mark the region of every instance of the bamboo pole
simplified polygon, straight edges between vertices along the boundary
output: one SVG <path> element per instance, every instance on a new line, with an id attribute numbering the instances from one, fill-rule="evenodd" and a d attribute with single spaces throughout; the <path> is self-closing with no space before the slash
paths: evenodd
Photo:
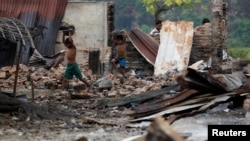
<path id="1" fill-rule="evenodd" d="M 19 49 L 18 58 L 17 57 L 16 68 L 15 76 L 14 87 L 13 96 L 16 97 L 16 92 L 17 82 L 19 69 L 20 59 L 23 46 L 23 44 L 19 42 L 18 43 L 19 47 L 20 45 Z"/>
<path id="2" fill-rule="evenodd" d="M 30 76 L 31 78 L 30 77 L 31 84 L 32 96 L 32 101 L 34 101 L 34 85 L 32 76 Z"/>

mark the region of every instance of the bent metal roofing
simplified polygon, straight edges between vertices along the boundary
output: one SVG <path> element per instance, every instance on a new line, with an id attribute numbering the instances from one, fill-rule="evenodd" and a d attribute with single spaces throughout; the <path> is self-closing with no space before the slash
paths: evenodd
<path id="1" fill-rule="evenodd" d="M 61 23 L 61 21 L 64 15 L 67 3 L 67 0 L 0 0 L 0 17 L 6 17 L 10 18 L 10 17 L 18 19 L 32 32 L 33 31 L 39 31 L 38 34 L 33 34 L 32 36 L 34 41 L 34 45 L 35 47 L 41 54 L 46 55 L 53 55 L 54 53 L 54 46 L 56 41 L 57 35 L 58 30 Z"/>

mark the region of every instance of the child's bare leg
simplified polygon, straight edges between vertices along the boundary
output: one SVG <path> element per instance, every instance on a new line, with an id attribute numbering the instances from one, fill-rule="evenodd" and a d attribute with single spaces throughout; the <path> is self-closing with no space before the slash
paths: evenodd
<path id="1" fill-rule="evenodd" d="M 65 90 L 66 82 L 67 84 L 67 79 L 65 78 L 63 78 L 62 83 L 61 90 L 64 91 Z"/>
<path id="2" fill-rule="evenodd" d="M 115 59 L 112 59 L 111 62 L 113 66 L 116 70 L 118 70 L 117 66 L 116 61 Z"/>
<path id="3" fill-rule="evenodd" d="M 125 69 L 121 67 L 120 66 L 119 71 L 122 75 L 124 78 L 125 76 Z"/>
<path id="4" fill-rule="evenodd" d="M 80 80 L 84 83 L 86 83 L 84 84 L 88 87 L 92 87 L 91 86 L 85 78 L 80 78 Z"/>

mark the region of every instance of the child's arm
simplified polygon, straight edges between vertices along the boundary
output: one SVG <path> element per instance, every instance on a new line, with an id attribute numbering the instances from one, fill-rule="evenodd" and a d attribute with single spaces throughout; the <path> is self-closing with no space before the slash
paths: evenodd
<path id="1" fill-rule="evenodd" d="M 62 40 L 63 44 L 65 41 L 65 34 L 62 32 L 63 33 Z"/>
<path id="2" fill-rule="evenodd" d="M 70 29 L 69 32 L 69 39 L 73 44 L 72 34 Z"/>

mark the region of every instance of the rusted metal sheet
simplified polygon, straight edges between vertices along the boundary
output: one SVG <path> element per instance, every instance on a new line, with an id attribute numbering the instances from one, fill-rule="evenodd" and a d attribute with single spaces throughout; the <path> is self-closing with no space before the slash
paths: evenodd
<path id="1" fill-rule="evenodd" d="M 156 112 L 156 111 L 167 107 L 168 106 L 175 104 L 185 99 L 198 93 L 198 91 L 193 89 L 186 89 L 184 90 L 180 93 L 173 97 L 165 100 L 161 102 L 159 102 L 155 104 L 142 104 L 136 107 L 135 108 L 136 113 L 138 114 L 147 113 L 151 113 Z"/>
<path id="2" fill-rule="evenodd" d="M 63 17 L 67 3 L 67 0 L 0 0 L 0 17 L 11 17 L 16 18 L 22 21 L 27 28 L 32 32 L 33 31 L 39 31 L 38 34 L 33 36 L 35 47 L 41 54 L 51 56 L 49 55 L 54 55 L 54 47 L 56 40 L 58 30 L 61 23 L 61 20 Z M 26 59 L 22 59 L 22 63 L 27 64 L 28 57 L 30 57 L 26 55 L 29 54 L 28 49 L 21 53 L 26 56 Z M 26 44 L 27 48 L 28 48 L 32 45 Z"/>
<path id="3" fill-rule="evenodd" d="M 162 110 L 157 112 L 158 113 L 150 114 L 144 114 L 144 116 L 142 116 L 138 117 L 138 115 L 132 115 L 135 117 L 137 116 L 137 118 L 129 120 L 131 122 L 135 122 L 147 120 L 152 120 L 157 117 L 160 116 L 168 117 L 167 118 L 170 123 L 171 123 L 180 118 L 186 116 L 190 116 L 204 111 L 211 107 L 215 106 L 220 103 L 226 102 L 233 98 L 240 96 L 242 97 L 247 95 L 248 93 L 248 91 L 244 89 L 242 89 L 234 92 L 226 93 L 221 95 L 207 94 L 203 94 L 202 96 L 198 95 L 195 96 L 188 99 L 177 104 L 173 104 L 173 105 L 163 109 Z"/>
<path id="4" fill-rule="evenodd" d="M 168 21 L 166 21 L 162 23 L 162 28 L 160 33 L 160 37 L 161 39 L 159 48 L 155 63 L 155 67 L 154 74 L 156 76 L 163 75 L 169 72 L 173 72 L 177 71 L 179 72 L 183 71 L 187 68 L 193 40 L 193 22 L 186 21 L 174 22 Z"/>
<path id="5" fill-rule="evenodd" d="M 210 74 L 203 72 L 199 72 L 195 70 L 188 68 L 188 72 L 185 76 L 181 76 L 177 78 L 178 83 L 187 89 L 184 90 L 178 94 L 173 97 L 167 99 L 160 102 L 154 103 L 148 103 L 142 104 L 136 107 L 135 108 L 135 116 L 142 116 L 154 113 L 163 109 L 167 108 L 172 105 L 177 104 L 180 102 L 189 98 L 192 96 L 197 96 L 197 94 L 207 93 L 211 93 L 214 95 L 222 94 L 228 92 L 229 92 L 229 86 L 238 88 L 239 86 L 238 81 L 232 77 L 222 77 L 220 76 L 216 78 L 216 77 L 210 75 Z M 225 84 L 225 80 L 230 80 L 230 83 Z"/>
<path id="6" fill-rule="evenodd" d="M 16 95 L 16 89 L 18 73 L 19 69 L 19 65 L 21 56 L 22 49 L 25 44 L 26 46 L 26 42 L 29 42 L 32 46 L 34 49 L 34 46 L 32 37 L 31 37 L 29 32 L 27 28 L 23 25 L 23 23 L 18 20 L 14 18 L 6 18 L 2 17 L 1 19 L 0 17 L 0 38 L 3 38 L 11 41 L 18 44 L 19 49 L 19 53 L 18 53 L 16 69 L 15 76 L 14 88 L 14 92 L 13 93 L 15 97 Z M 6 60 L 6 58 L 3 59 Z"/>
<path id="7" fill-rule="evenodd" d="M 147 61 L 153 65 L 155 64 L 155 62 L 158 50 L 159 44 L 151 37 L 137 28 L 133 28 L 135 29 L 132 29 L 128 35 L 128 36 L 130 40 L 134 46 Z"/>
<path id="8" fill-rule="evenodd" d="M 194 115 L 202 112 L 217 105 L 221 103 L 226 102 L 232 98 L 232 97 L 237 96 L 245 96 L 249 93 L 234 92 L 236 93 L 229 93 L 225 94 L 222 96 L 215 97 L 215 98 L 206 104 L 200 107 L 199 109 L 191 111 L 191 112 L 182 113 L 173 115 L 170 115 L 168 119 L 168 122 L 172 124 L 173 122 L 182 117 L 184 117 Z"/>
<path id="9" fill-rule="evenodd" d="M 231 91 L 242 86 L 237 80 L 241 80 L 239 78 L 237 79 L 238 76 L 222 75 L 212 75 L 206 72 L 200 72 L 190 68 L 188 68 L 188 71 L 186 75 L 185 76 L 181 76 L 177 78 L 178 83 L 187 88 L 195 89 L 200 91 L 203 92 L 210 92 L 216 94 L 220 94 Z"/>
<path id="10" fill-rule="evenodd" d="M 159 112 L 149 115 L 145 115 L 138 118 L 139 117 L 135 117 L 135 119 L 128 120 L 131 122 L 135 122 L 147 120 L 152 120 L 158 116 L 163 116 L 168 115 L 179 112 L 193 109 L 198 108 L 206 104 L 207 103 L 209 102 L 205 102 L 203 103 L 197 103 L 189 105 L 188 104 L 186 105 L 178 106 L 174 106 L 170 108 L 165 109 Z"/>
<path id="11" fill-rule="evenodd" d="M 228 91 L 233 91 L 243 86 L 243 81 L 246 82 L 247 80 L 246 76 L 242 73 L 233 73 L 231 74 L 217 74 L 213 75 L 213 77 L 214 79 L 222 84 L 223 84 L 224 89 L 226 89 Z"/>

